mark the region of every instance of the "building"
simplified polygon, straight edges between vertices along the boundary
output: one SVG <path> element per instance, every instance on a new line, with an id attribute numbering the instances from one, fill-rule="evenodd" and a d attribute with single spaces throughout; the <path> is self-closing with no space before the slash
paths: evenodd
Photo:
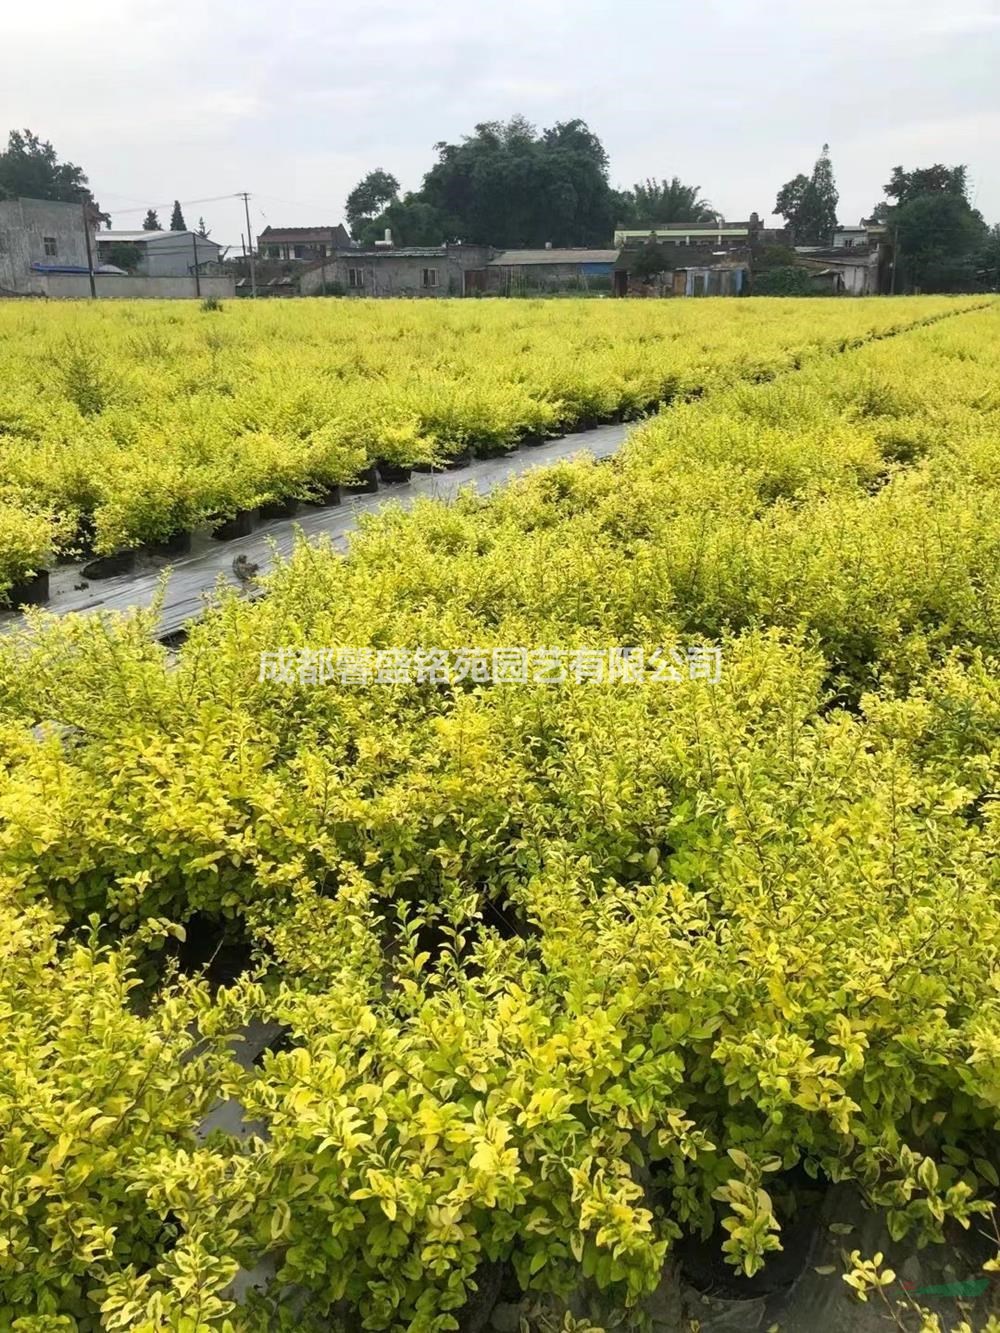
<path id="1" fill-rule="evenodd" d="M 92 246 L 94 233 L 93 226 L 87 222 L 81 204 L 23 198 L 0 201 L 0 293 L 45 295 L 48 275 L 63 272 L 88 274 L 87 228 L 89 224 Z"/>
<path id="2" fill-rule="evenodd" d="M 486 268 L 486 290 L 505 294 L 532 291 L 587 290 L 611 290 L 615 264 L 618 257 L 618 249 L 574 247 L 562 248 L 547 247 L 540 249 L 499 250 L 488 262 Z"/>
<path id="3" fill-rule="evenodd" d="M 887 227 L 883 224 L 867 222 L 863 219 L 857 227 L 838 225 L 835 230 L 832 239 L 832 247 L 838 249 L 876 246 L 884 239 L 887 233 Z"/>
<path id="4" fill-rule="evenodd" d="M 299 290 L 304 296 L 333 292 L 349 296 L 368 297 L 402 296 L 424 298 L 463 296 L 474 290 L 484 290 L 486 285 L 485 271 L 492 252 L 491 247 L 457 243 L 437 246 L 397 247 L 387 244 L 372 248 L 341 250 L 308 266 L 299 277 Z"/>
<path id="5" fill-rule="evenodd" d="M 813 250 L 798 255 L 795 265 L 805 269 L 810 275 L 815 289 L 836 294 L 863 296 L 877 294 L 885 288 L 884 263 L 880 263 L 879 247 L 855 246 L 848 245 L 824 250 Z"/>
<path id="6" fill-rule="evenodd" d="M 613 288 L 615 296 L 737 296 L 749 291 L 751 267 L 750 247 L 714 249 L 712 245 L 687 243 L 678 247 L 663 246 L 661 241 L 657 246 L 668 256 L 668 266 L 654 275 L 643 275 L 638 261 L 644 248 L 643 244 L 623 247 L 615 263 Z"/>
<path id="7" fill-rule="evenodd" d="M 350 235 L 341 223 L 334 226 L 297 228 L 276 228 L 269 226 L 257 237 L 257 253 L 263 258 L 274 260 L 313 262 L 333 255 L 336 251 L 350 249 L 353 245 Z"/>
<path id="8" fill-rule="evenodd" d="M 730 222 L 719 219 L 715 223 L 701 222 L 684 222 L 633 227 L 618 226 L 615 231 L 614 242 L 617 247 L 632 247 L 654 238 L 660 245 L 685 245 L 710 246 L 716 249 L 742 248 L 753 244 L 765 236 L 757 213 L 752 213 L 747 221 Z"/>
<path id="9" fill-rule="evenodd" d="M 169 278 L 190 277 L 197 266 L 200 273 L 212 272 L 211 265 L 218 265 L 223 246 L 192 231 L 128 231 L 104 230 L 97 233 L 97 259 L 102 263 L 107 263 L 112 256 L 112 248 L 125 245 L 135 247 L 139 254 L 139 259 L 132 271 L 139 276 L 153 278 Z"/>

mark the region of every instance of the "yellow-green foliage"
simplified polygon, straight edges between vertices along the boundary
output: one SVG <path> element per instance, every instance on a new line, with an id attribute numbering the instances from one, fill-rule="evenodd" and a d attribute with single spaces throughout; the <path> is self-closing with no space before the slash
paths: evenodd
<path id="1" fill-rule="evenodd" d="M 375 457 L 408 464 L 445 457 L 471 445 L 483 453 L 502 451 L 524 436 L 552 433 L 589 420 L 634 415 L 661 401 L 741 379 L 766 377 L 810 357 L 962 308 L 953 298 L 930 298 L 826 304 L 822 310 L 791 301 L 713 301 L 708 320 L 690 303 L 293 302 L 235 305 L 211 320 L 194 303 L 148 302 L 39 307 L 0 306 L 0 506 L 21 508 L 48 525 L 46 544 L 73 551 L 86 540 L 99 552 L 161 541 L 202 521 L 280 498 L 304 498 L 351 477 Z M 19 534 L 0 518 L 0 599 L 8 567 L 14 580 L 34 566 Z"/>
<path id="2" fill-rule="evenodd" d="M 162 1088 L 139 1146 L 131 1120 L 107 1130 L 117 1157 L 92 1166 L 81 1214 L 120 1237 L 97 1255 L 88 1229 L 67 1240 L 65 1290 L 47 1257 L 0 1269 L 0 1313 L 71 1315 L 82 1329 L 325 1329 L 337 1317 L 373 1330 L 449 1331 L 483 1259 L 510 1261 L 523 1286 L 562 1293 L 589 1281 L 631 1303 L 656 1285 L 665 1254 L 682 1231 L 712 1231 L 735 1268 L 752 1274 L 781 1242 L 798 1173 L 853 1182 L 885 1213 L 892 1236 L 937 1241 L 948 1218 L 967 1225 L 998 1180 L 1000 866 L 1000 311 L 993 307 L 879 340 L 752 387 L 739 376 L 641 426 L 614 464 L 575 461 L 536 471 L 495 495 L 390 510 L 366 522 L 347 557 L 304 543 L 272 576 L 260 602 L 224 593 L 173 659 L 151 640 L 152 615 L 117 621 L 33 617 L 32 632 L 0 643 L 0 889 L 35 940 L 4 954 L 5 1002 L 27 1041 L 66 1009 L 99 1014 L 99 1054 L 38 1073 L 22 1048 L 0 1072 L 33 1160 L 4 1159 L 3 1204 L 43 1256 L 65 1205 L 63 1178 L 31 1182 L 59 1132 L 90 1163 L 82 1103 L 110 1115 L 100 1070 L 112 1051 L 133 1080 L 155 1033 L 166 1043 Z M 723 647 L 720 684 L 321 686 L 258 681 L 258 653 L 286 646 L 671 646 L 708 640 Z M 157 987 L 151 941 L 198 912 L 245 928 L 257 947 L 261 975 L 218 993 Z M 256 1017 L 286 1024 L 289 1044 L 246 1072 L 223 1059 L 215 1035 Z M 189 1144 L 208 1098 L 237 1096 L 264 1138 Z M 268 1298 L 229 1310 L 224 1286 L 235 1264 L 266 1253 L 278 1269 Z M 131 1010 L 122 989 L 132 957 L 144 983 Z M 90 979 L 100 960 L 110 977 L 98 1006 Z M 202 1063 L 186 1062 L 197 1031 L 209 1042 Z M 172 1242 L 157 1244 L 150 1217 L 166 1217 Z M 93 915 L 103 942 L 75 943 Z"/>

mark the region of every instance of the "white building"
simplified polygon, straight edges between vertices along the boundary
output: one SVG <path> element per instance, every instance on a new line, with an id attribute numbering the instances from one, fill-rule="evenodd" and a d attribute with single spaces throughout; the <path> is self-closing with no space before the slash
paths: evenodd
<path id="1" fill-rule="evenodd" d="M 200 272 L 205 272 L 205 265 L 218 263 L 222 246 L 191 231 L 128 231 L 104 230 L 97 233 L 98 259 L 104 263 L 112 259 L 112 246 L 135 246 L 141 255 L 134 271 L 137 275 L 156 278 L 189 277 L 194 273 L 196 263 Z"/>

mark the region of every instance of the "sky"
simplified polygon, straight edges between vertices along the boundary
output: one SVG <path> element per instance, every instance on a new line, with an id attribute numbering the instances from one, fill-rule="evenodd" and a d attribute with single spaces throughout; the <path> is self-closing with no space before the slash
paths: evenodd
<path id="1" fill-rule="evenodd" d="M 438 140 L 457 140 L 478 122 L 522 114 L 539 127 L 578 117 L 586 120 L 608 149 L 614 186 L 678 174 L 730 219 L 770 215 L 779 186 L 800 171 L 809 172 L 822 144 L 828 141 L 840 195 L 839 220 L 853 225 L 873 208 L 894 164 L 967 163 L 974 202 L 990 223 L 1000 221 L 1000 0 L 628 0 L 505 0 L 504 4 L 407 5 L 398 0 L 92 0 L 46 0 L 43 24 L 33 6 L 6 2 L 0 15 L 0 132 L 27 126 L 84 169 L 116 228 L 138 228 L 147 205 L 159 203 L 161 224 L 168 225 L 170 200 L 182 199 L 189 226 L 203 215 L 214 239 L 238 248 L 246 225 L 237 191 L 250 191 L 250 227 L 331 225 L 342 220 L 345 195 L 370 169 L 385 167 L 408 189 L 418 188 Z"/>

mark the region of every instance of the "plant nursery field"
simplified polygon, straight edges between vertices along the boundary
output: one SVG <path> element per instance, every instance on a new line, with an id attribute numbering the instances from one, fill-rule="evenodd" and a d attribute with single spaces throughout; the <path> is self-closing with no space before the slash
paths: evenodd
<path id="1" fill-rule="evenodd" d="M 0 307 L 0 604 L 17 583 L 61 555 L 107 553 L 163 543 L 190 529 L 277 501 L 315 498 L 380 459 L 403 465 L 440 463 L 471 448 L 481 453 L 501 453 L 522 441 L 617 417 L 632 418 L 663 402 L 745 379 L 762 379 L 816 355 L 956 309 L 954 299 L 930 297 L 853 303 L 774 301 L 712 302 L 711 314 L 686 302 L 248 302 L 212 312 L 181 302 L 82 303 L 48 308 L 9 302 Z"/>
<path id="2" fill-rule="evenodd" d="M 471 1328 L 469 1306 L 496 1275 L 529 1329 L 563 1329 L 560 1300 L 599 1299 L 635 1328 L 692 1242 L 707 1248 L 738 1286 L 781 1258 L 810 1199 L 838 1184 L 858 1192 L 905 1254 L 990 1227 L 1000 1168 L 1000 304 L 919 300 L 300 304 L 201 311 L 195 307 L 0 307 L 1 533 L 33 521 L 65 536 L 86 513 L 110 548 L 275 494 L 301 494 L 392 450 L 414 460 L 671 401 L 637 427 L 616 459 L 542 466 L 491 496 L 388 507 L 355 535 L 348 555 L 302 542 L 254 601 L 222 589 L 176 653 L 154 640 L 155 615 L 30 617 L 0 649 L 0 1330 L 443 1332 Z M 846 1275 L 891 1305 L 903 1294 L 892 1271 L 864 1268 L 858 1255 Z M 280 1035 L 256 1061 L 237 1060 L 235 1037 L 264 1022 Z M 248 1299 L 234 1278 L 263 1264 L 272 1279 Z M 226 1102 L 240 1112 L 204 1134 L 205 1116 Z M 907 1308 L 896 1327 L 932 1328 Z"/>

